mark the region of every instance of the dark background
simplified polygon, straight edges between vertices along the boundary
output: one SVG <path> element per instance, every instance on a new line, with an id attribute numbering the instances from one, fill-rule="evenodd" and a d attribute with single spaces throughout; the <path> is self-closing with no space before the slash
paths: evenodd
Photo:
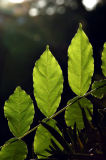
<path id="1" fill-rule="evenodd" d="M 67 74 L 67 51 L 68 47 L 78 28 L 79 23 L 81 22 L 84 30 L 88 37 L 93 47 L 94 56 L 95 60 L 95 65 L 94 80 L 97 80 L 103 78 L 101 71 L 101 54 L 103 47 L 104 42 L 106 42 L 106 5 L 105 0 L 100 0 L 96 7 L 91 10 L 87 10 L 80 0 L 69 0 L 61 1 L 59 5 L 55 0 L 46 0 L 46 5 L 41 8 L 37 8 L 37 4 L 39 0 L 35 0 L 21 4 L 17 4 L 11 5 L 6 8 L 0 8 L 0 145 L 3 145 L 5 141 L 12 137 L 12 135 L 8 128 L 7 121 L 4 117 L 3 108 L 5 100 L 7 100 L 10 94 L 12 94 L 16 87 L 20 85 L 28 94 L 30 94 L 34 102 L 36 110 L 35 118 L 33 126 L 38 123 L 38 120 L 42 120 L 43 116 L 37 108 L 36 105 L 33 94 L 33 88 L 32 73 L 35 62 L 45 50 L 47 44 L 49 44 L 51 51 L 58 61 L 62 69 L 64 77 L 64 91 L 62 95 L 62 100 L 59 108 L 65 106 L 68 100 L 74 96 L 74 95 L 68 85 Z M 28 13 L 31 7 L 39 9 L 39 15 L 31 17 Z M 34 133 L 33 133 L 25 138 L 25 140 L 29 145 L 31 149 L 33 140 Z M 94 0 L 89 0 L 89 2 L 92 1 Z"/>

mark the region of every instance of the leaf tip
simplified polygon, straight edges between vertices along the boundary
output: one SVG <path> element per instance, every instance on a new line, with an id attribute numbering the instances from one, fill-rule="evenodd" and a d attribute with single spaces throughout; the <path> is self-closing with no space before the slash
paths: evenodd
<path id="1" fill-rule="evenodd" d="M 82 23 L 80 21 L 79 26 L 79 28 L 82 29 Z"/>
<path id="2" fill-rule="evenodd" d="M 46 50 L 49 50 L 49 45 L 46 45 Z"/>
<path id="3" fill-rule="evenodd" d="M 15 89 L 15 91 L 21 91 L 22 90 L 21 86 L 17 86 Z"/>
<path id="4" fill-rule="evenodd" d="M 104 44 L 104 49 L 106 46 L 106 41 Z"/>

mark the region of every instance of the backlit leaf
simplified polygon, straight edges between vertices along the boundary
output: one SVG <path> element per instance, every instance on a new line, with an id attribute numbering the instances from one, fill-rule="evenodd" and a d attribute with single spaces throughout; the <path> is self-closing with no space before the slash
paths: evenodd
<path id="1" fill-rule="evenodd" d="M 63 78 L 62 71 L 58 63 L 55 58 L 50 51 L 48 47 L 47 47 L 45 52 L 41 55 L 40 59 L 35 63 L 35 66 L 33 72 L 33 79 L 34 85 L 33 83 L 34 89 L 34 95 L 37 102 L 38 107 L 43 114 L 48 117 L 55 113 L 59 105 L 61 98 L 61 94 L 63 90 Z"/>
<path id="2" fill-rule="evenodd" d="M 3 147 L 2 148 L 0 152 L 0 160 L 25 160 L 28 152 L 27 150 L 27 146 L 26 145 L 23 141 L 19 140 Z"/>
<path id="3" fill-rule="evenodd" d="M 62 149 L 62 147 L 51 134 L 48 130 L 41 125 L 41 126 L 38 127 L 35 135 L 34 142 L 34 151 L 38 156 L 39 158 L 45 158 L 43 156 L 47 156 L 51 155 L 50 154 L 50 153 L 47 152 L 46 149 L 50 149 L 49 146 L 50 144 L 52 147 L 51 139 L 55 140 L 56 144 Z M 60 132 L 57 126 L 56 127 L 56 122 L 55 120 L 51 120 L 46 123 L 48 124 L 58 131 L 60 134 Z M 38 155 L 44 155 L 42 156 L 40 156 Z"/>
<path id="4" fill-rule="evenodd" d="M 101 57 L 102 61 L 102 66 L 101 66 L 103 74 L 104 74 L 105 77 L 106 75 L 106 43 L 104 43 L 104 48 L 102 54 L 102 59 Z"/>
<path id="5" fill-rule="evenodd" d="M 70 45 L 68 49 L 68 78 L 69 84 L 71 88 L 75 94 L 81 96 L 85 94 L 88 90 L 91 83 L 91 78 L 93 74 L 94 70 L 94 64 L 93 55 L 92 57 L 93 52 L 92 47 L 88 39 L 88 38 L 82 29 L 81 24 L 80 25 L 76 34 L 72 40 Z"/>
<path id="6" fill-rule="evenodd" d="M 24 133 L 28 131 L 33 120 L 34 116 L 34 106 L 32 101 L 29 95 L 27 95 L 27 93 L 19 87 L 17 87 L 14 92 L 5 103 L 4 108 L 4 112 L 6 119 L 7 117 L 9 127 L 14 136 L 18 137 L 23 135 Z"/>
<path id="7" fill-rule="evenodd" d="M 42 125 L 50 132 L 53 137 L 55 137 L 55 138 L 61 145 L 61 147 L 62 145 L 64 149 L 68 151 L 70 151 L 70 146 L 69 145 L 65 140 L 60 134 L 61 133 L 57 133 L 59 132 L 51 126 L 46 123 L 43 123 L 42 121 Z"/>
<path id="8" fill-rule="evenodd" d="M 88 111 L 88 108 L 92 113 L 93 111 L 93 106 L 91 102 L 86 98 L 83 98 L 77 101 L 66 109 L 65 114 L 65 121 L 67 125 L 68 126 L 72 126 L 70 127 L 74 128 L 75 121 L 77 126 L 77 127 L 79 130 L 83 128 L 84 128 L 84 124 L 83 120 L 82 113 L 80 106 L 85 109 L 86 115 L 88 120 L 91 120 L 91 117 Z M 71 101 L 67 102 L 70 103 L 71 103 Z"/>
<path id="9" fill-rule="evenodd" d="M 92 85 L 92 89 L 100 88 L 98 89 L 92 93 L 92 95 L 100 99 L 103 98 L 104 94 L 106 94 L 106 79 L 98 81 L 95 81 Z"/>

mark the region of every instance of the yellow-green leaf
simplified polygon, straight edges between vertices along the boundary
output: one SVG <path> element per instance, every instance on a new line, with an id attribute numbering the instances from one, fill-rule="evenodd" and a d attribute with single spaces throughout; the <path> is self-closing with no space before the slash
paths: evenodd
<path id="1" fill-rule="evenodd" d="M 28 131 L 33 120 L 34 116 L 34 106 L 32 101 L 30 97 L 25 91 L 20 88 L 22 87 L 17 87 L 14 92 L 5 103 L 4 108 L 4 112 L 6 119 L 7 117 L 9 127 L 11 132 L 12 132 L 14 136 L 19 137 L 23 135 L 24 133 Z"/>
<path id="2" fill-rule="evenodd" d="M 48 117 L 55 113 L 59 105 L 61 98 L 61 94 L 63 90 L 63 78 L 62 71 L 58 63 L 55 58 L 50 51 L 48 47 L 47 47 L 45 51 L 41 56 L 39 60 L 35 63 L 35 66 L 33 72 L 33 80 L 34 94 L 38 107 L 43 114 Z"/>
<path id="3" fill-rule="evenodd" d="M 89 41 L 87 36 L 82 29 L 82 26 L 80 25 L 76 34 L 72 40 L 70 45 L 68 49 L 68 78 L 69 84 L 71 88 L 75 94 L 81 96 L 85 94 L 88 90 L 91 83 L 91 78 L 93 75 L 94 69 L 94 65 L 93 52 L 92 47 Z"/>
<path id="4" fill-rule="evenodd" d="M 102 61 L 102 66 L 101 66 L 103 74 L 104 74 L 105 77 L 106 75 L 106 41 L 104 44 L 104 48 L 102 54 L 102 59 L 101 57 Z"/>
<path id="5" fill-rule="evenodd" d="M 44 157 L 43 156 L 47 156 L 46 157 L 50 155 L 51 154 L 47 152 L 46 149 L 50 149 L 49 146 L 49 145 L 53 145 L 51 143 L 51 139 L 53 139 L 58 146 L 62 149 L 62 146 L 57 141 L 51 134 L 48 130 L 41 125 L 41 126 L 38 127 L 35 135 L 34 142 L 34 150 L 35 154 L 37 154 L 39 158 L 46 158 Z M 56 127 L 56 122 L 55 120 L 51 120 L 46 123 L 48 124 L 54 128 L 55 129 L 61 134 L 61 133 L 57 126 Z M 42 156 L 40 156 L 40 155 L 44 155 Z"/>
<path id="6" fill-rule="evenodd" d="M 27 150 L 27 146 L 26 145 L 23 141 L 19 140 L 15 142 L 13 142 L 10 144 L 6 145 L 3 147 L 2 148 L 0 152 L 0 160 L 25 160 L 28 152 Z"/>

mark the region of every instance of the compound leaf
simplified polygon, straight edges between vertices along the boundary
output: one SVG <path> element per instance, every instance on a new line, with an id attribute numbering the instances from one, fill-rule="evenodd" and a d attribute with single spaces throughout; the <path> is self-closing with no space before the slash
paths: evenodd
<path id="1" fill-rule="evenodd" d="M 4 145 L 4 148 L 3 146 L 0 152 L 0 160 L 25 160 L 28 152 L 27 150 L 27 146 L 26 145 L 22 140 L 18 140 L 18 141 L 10 143 L 11 144 Z M 8 143 L 10 142 L 12 141 L 8 141 Z"/>
<path id="2" fill-rule="evenodd" d="M 74 125 L 76 121 L 77 128 L 80 130 L 84 128 L 84 125 L 82 113 L 80 106 L 85 109 L 86 115 L 88 120 L 91 120 L 91 117 L 89 113 L 88 108 L 91 112 L 92 114 L 93 110 L 93 106 L 91 102 L 86 98 L 81 98 L 81 99 L 77 101 L 66 109 L 65 114 L 65 121 L 67 125 L 68 126 L 72 126 L 70 127 L 74 128 Z M 68 102 L 69 103 L 71 103 L 72 100 Z"/>
<path id="3" fill-rule="evenodd" d="M 51 149 L 49 148 L 50 144 L 52 147 L 51 139 L 53 139 L 59 147 L 60 148 L 62 149 L 62 147 L 59 143 L 44 126 L 40 125 L 37 129 L 34 140 L 34 151 L 38 156 L 40 158 L 45 158 L 43 157 L 48 156 L 51 154 L 46 151 L 47 150 Z M 56 125 L 56 121 L 55 120 L 51 120 L 46 123 L 55 129 L 61 134 L 60 131 Z"/>
<path id="4" fill-rule="evenodd" d="M 4 112 L 6 119 L 7 117 L 9 127 L 14 136 L 19 137 L 23 135 L 24 133 L 28 131 L 33 120 L 34 116 L 34 106 L 32 101 L 30 97 L 25 91 L 20 88 L 22 87 L 17 87 L 14 92 L 5 103 L 4 108 Z"/>
<path id="5" fill-rule="evenodd" d="M 33 72 L 33 77 L 34 95 L 37 102 L 38 107 L 43 114 L 47 117 L 50 116 L 55 113 L 59 105 L 61 98 L 61 94 L 63 90 L 63 78 L 62 71 L 58 63 L 55 58 L 52 54 L 47 45 L 47 47 L 46 51 L 42 54 L 40 58 L 35 64 L 35 66 Z"/>
<path id="6" fill-rule="evenodd" d="M 92 84 L 92 89 L 96 89 L 92 94 L 94 96 L 100 99 L 102 99 L 105 93 L 106 94 L 106 79 L 103 80 L 100 80 L 100 81 L 96 81 Z M 97 88 L 97 89 L 96 88 Z"/>
<path id="7" fill-rule="evenodd" d="M 69 84 L 71 88 L 75 94 L 81 96 L 85 94 L 88 90 L 91 83 L 91 78 L 93 75 L 94 69 L 94 65 L 93 52 L 92 47 L 88 39 L 88 38 L 82 29 L 81 24 L 80 25 L 76 34 L 72 40 L 70 45 L 68 49 L 68 78 Z"/>
<path id="8" fill-rule="evenodd" d="M 102 59 L 101 57 L 102 61 L 102 66 L 101 66 L 103 74 L 104 74 L 105 77 L 106 75 L 106 41 L 104 44 L 104 48 L 102 54 Z"/>

